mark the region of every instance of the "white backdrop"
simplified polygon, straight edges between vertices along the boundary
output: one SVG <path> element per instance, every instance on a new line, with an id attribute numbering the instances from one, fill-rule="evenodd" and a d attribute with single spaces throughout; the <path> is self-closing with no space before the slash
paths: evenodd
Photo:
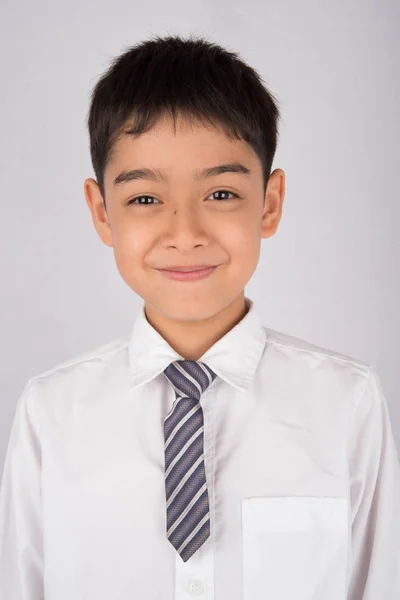
<path id="1" fill-rule="evenodd" d="M 114 56 L 131 45 L 154 34 L 199 34 L 236 52 L 256 68 L 281 104 L 280 140 L 273 168 L 281 167 L 286 172 L 286 195 L 280 227 L 274 237 L 263 240 L 259 265 L 245 292 L 257 303 L 265 325 L 373 364 L 380 376 L 388 404 L 398 449 L 400 445 L 399 313 L 400 299 L 400 210 L 399 187 L 400 91 L 400 3 L 396 0 L 281 0 L 275 2 L 208 0 L 135 1 L 77 0 L 0 0 L 1 133 L 0 148 L 1 240 L 1 323 L 0 474 L 18 398 L 27 379 L 97 345 L 128 334 L 142 301 L 122 280 L 115 265 L 112 248 L 105 247 L 96 235 L 83 194 L 83 180 L 92 175 L 85 121 L 91 88 Z"/>

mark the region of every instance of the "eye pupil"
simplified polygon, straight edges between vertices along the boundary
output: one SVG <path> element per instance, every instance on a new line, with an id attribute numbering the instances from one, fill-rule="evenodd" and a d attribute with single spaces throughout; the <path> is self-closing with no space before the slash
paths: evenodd
<path id="1" fill-rule="evenodd" d="M 152 199 L 154 199 L 150 196 L 140 196 L 131 200 L 130 203 L 134 203 L 142 205 L 145 204 L 150 204 Z M 141 202 L 142 199 L 146 200 L 143 202 Z"/>
<path id="2" fill-rule="evenodd" d="M 229 196 L 229 194 L 235 195 L 231 192 L 226 190 L 219 190 L 213 193 L 216 194 L 224 194 Z M 221 198 L 224 199 L 228 199 L 226 196 L 225 198 Z M 221 199 L 220 197 L 219 199 Z"/>

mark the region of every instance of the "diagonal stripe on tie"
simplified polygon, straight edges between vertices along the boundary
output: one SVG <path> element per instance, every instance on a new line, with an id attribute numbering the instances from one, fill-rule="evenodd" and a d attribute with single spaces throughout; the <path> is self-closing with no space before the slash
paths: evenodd
<path id="1" fill-rule="evenodd" d="M 209 501 L 204 462 L 204 425 L 203 412 L 200 402 L 201 395 L 217 376 L 207 365 L 198 361 L 180 360 L 172 362 L 164 371 L 175 391 L 176 397 L 173 407 L 164 422 L 165 458 L 165 479 L 167 523 L 167 537 L 185 563 L 210 536 L 210 522 Z"/>

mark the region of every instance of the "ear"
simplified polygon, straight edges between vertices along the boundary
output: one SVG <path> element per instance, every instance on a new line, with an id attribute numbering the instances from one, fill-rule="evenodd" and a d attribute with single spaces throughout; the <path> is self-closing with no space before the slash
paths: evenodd
<path id="1" fill-rule="evenodd" d="M 93 178 L 89 178 L 84 181 L 84 195 L 92 216 L 92 220 L 95 228 L 99 236 L 105 245 L 112 247 L 113 246 L 112 239 L 112 232 L 104 202 L 97 182 Z"/>
<path id="2" fill-rule="evenodd" d="M 271 237 L 277 230 L 282 214 L 282 208 L 285 195 L 285 172 L 281 169 L 275 169 L 271 174 L 268 181 L 267 186 L 264 203 L 261 226 L 261 237 L 266 238 Z"/>

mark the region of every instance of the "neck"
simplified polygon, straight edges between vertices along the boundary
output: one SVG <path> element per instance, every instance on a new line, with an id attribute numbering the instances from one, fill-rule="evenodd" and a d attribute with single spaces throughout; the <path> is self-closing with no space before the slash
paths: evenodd
<path id="1" fill-rule="evenodd" d="M 170 319 L 165 315 L 155 310 L 150 306 L 145 304 L 144 308 L 146 317 L 148 321 L 154 328 L 169 344 L 172 348 L 186 360 L 191 360 L 195 361 L 200 359 L 202 355 L 244 318 L 248 311 L 244 296 L 244 291 L 234 301 L 218 313 L 207 318 L 196 321 L 174 321 Z"/>

